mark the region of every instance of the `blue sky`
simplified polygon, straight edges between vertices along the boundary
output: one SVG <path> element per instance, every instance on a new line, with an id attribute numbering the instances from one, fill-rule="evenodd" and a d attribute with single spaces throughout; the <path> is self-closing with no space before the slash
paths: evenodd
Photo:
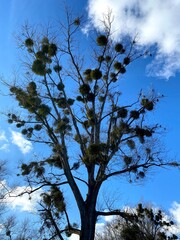
<path id="1" fill-rule="evenodd" d="M 157 49 L 153 57 L 135 61 L 130 67 L 126 75 L 122 78 L 120 89 L 125 99 L 134 100 L 141 89 L 148 91 L 149 88 L 155 88 L 157 92 L 165 96 L 159 104 L 155 112 L 150 119 L 163 125 L 167 129 L 165 134 L 160 137 L 167 150 L 167 156 L 180 160 L 180 147 L 179 143 L 180 129 L 180 110 L 179 106 L 180 100 L 180 34 L 179 23 L 180 0 L 148 0 L 145 6 L 142 1 L 132 0 L 133 1 L 104 0 L 89 0 L 73 1 L 67 0 L 67 4 L 72 8 L 75 14 L 80 14 L 89 15 L 89 23 L 100 30 L 99 20 L 104 12 L 111 8 L 114 15 L 113 26 L 116 40 L 124 34 L 129 34 L 132 38 L 137 34 L 140 45 L 148 47 L 153 46 Z M 0 0 L 0 75 L 5 79 L 9 79 L 13 77 L 13 72 L 19 70 L 20 63 L 19 59 L 20 53 L 17 48 L 15 37 L 21 30 L 21 26 L 27 21 L 31 24 L 46 24 L 64 19 L 63 5 L 63 1 L 59 0 Z M 180 193 L 179 186 L 180 172 L 176 170 L 157 169 L 151 173 L 145 182 L 137 186 L 128 185 L 125 180 L 114 180 L 114 189 L 118 188 L 120 193 L 120 205 L 127 204 L 136 204 L 138 201 L 151 202 L 166 209 L 171 209 L 173 202 L 180 204 Z M 7 124 L 3 115 L 0 120 L 0 158 L 8 160 L 9 166 L 13 166 L 21 160 L 26 159 L 32 154 L 40 151 L 37 146 L 35 147 L 25 140 L 18 132 L 18 130 Z M 0 96 L 0 107 L 1 111 L 6 111 L 16 105 L 8 96 Z M 4 95 L 6 92 L 5 88 L 1 85 L 1 91 Z"/>

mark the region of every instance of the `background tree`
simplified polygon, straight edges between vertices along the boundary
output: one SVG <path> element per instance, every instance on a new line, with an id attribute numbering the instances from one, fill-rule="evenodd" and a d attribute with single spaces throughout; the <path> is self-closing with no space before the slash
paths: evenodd
<path id="1" fill-rule="evenodd" d="M 0 219 L 0 225 L 1 223 L 0 230 L 0 239 L 7 240 L 35 240 L 40 239 L 45 240 L 49 240 L 53 239 L 54 240 L 59 238 L 52 236 L 52 232 L 50 228 L 46 226 L 46 229 L 42 229 L 41 225 L 40 224 L 40 219 L 36 219 L 28 217 L 29 218 L 24 218 L 22 214 L 19 218 L 19 216 L 11 215 L 13 214 L 9 212 L 11 211 L 7 211 L 7 212 L 3 214 L 3 218 Z"/>
<path id="2" fill-rule="evenodd" d="M 110 15 L 104 20 L 102 32 L 91 32 L 91 36 L 94 40 L 90 39 L 91 51 L 84 43 L 89 41 L 86 36 L 82 34 L 83 23 L 81 18 L 74 19 L 71 14 L 67 12 L 67 22 L 59 25 L 56 33 L 52 35 L 50 30 L 39 35 L 28 26 L 24 28 L 21 46 L 26 53 L 25 65 L 26 71 L 22 81 L 14 82 L 10 87 L 10 92 L 19 103 L 22 113 L 11 112 L 7 115 L 9 123 L 14 123 L 30 141 L 41 144 L 45 149 L 47 155 L 21 165 L 21 173 L 26 179 L 33 192 L 41 188 L 45 191 L 42 195 L 43 217 L 44 221 L 49 223 L 53 232 L 52 237 L 63 240 L 63 233 L 69 235 L 75 233 L 80 234 L 80 240 L 94 240 L 95 226 L 98 216 L 105 215 L 119 215 L 125 217 L 127 214 L 117 210 L 106 212 L 97 209 L 97 201 L 102 184 L 114 176 L 128 177 L 130 182 L 136 181 L 144 178 L 150 168 L 168 165 L 179 166 L 174 162 L 170 162 L 161 156 L 161 152 L 154 139 L 160 128 L 158 124 L 148 124 L 146 117 L 155 107 L 161 96 L 157 96 L 153 93 L 145 96 L 141 91 L 135 101 L 130 103 L 122 101 L 120 89 L 120 77 L 125 74 L 129 64 L 138 58 L 149 53 L 138 53 L 135 40 L 130 41 L 126 38 L 120 42 L 114 42 L 111 30 L 111 20 Z M 63 189 L 69 186 L 71 190 L 78 208 L 81 223 L 80 228 L 73 224 L 69 216 Z M 59 224 L 59 220 L 63 217 L 65 224 Z M 81 189 L 81 183 L 85 185 L 85 190 Z"/>
<path id="3" fill-rule="evenodd" d="M 6 185 L 6 181 L 5 179 L 7 178 L 6 163 L 6 162 L 1 160 L 0 163 L 0 220 L 2 224 L 2 220 L 6 209 L 6 205 L 4 201 L 6 194 L 8 194 L 8 189 Z"/>
<path id="4" fill-rule="evenodd" d="M 37 230 L 30 225 L 30 220 L 28 220 L 22 221 L 22 218 L 20 219 L 12 215 L 11 211 L 9 208 L 8 204 L 8 200 L 10 196 L 14 189 L 9 187 L 8 182 L 9 174 L 7 168 L 7 162 L 5 161 L 0 161 L 0 239 L 19 240 L 30 240 L 37 239 Z"/>
<path id="5" fill-rule="evenodd" d="M 7 192 L 6 186 L 4 181 L 7 175 L 6 166 L 6 162 L 1 160 L 0 163 L 0 200 L 4 198 L 4 196 Z"/>
<path id="6" fill-rule="evenodd" d="M 138 204 L 138 206 L 134 209 L 128 208 L 126 211 L 131 214 L 125 219 L 120 217 L 116 217 L 112 222 L 107 223 L 102 232 L 96 234 L 96 240 L 107 240 L 109 239 L 114 240 L 137 240 L 141 239 L 148 240 L 174 240 L 179 238 L 176 235 L 171 233 L 174 227 L 174 222 L 170 220 L 168 216 L 159 209 L 154 209 L 151 207 L 143 207 L 142 204 Z"/>

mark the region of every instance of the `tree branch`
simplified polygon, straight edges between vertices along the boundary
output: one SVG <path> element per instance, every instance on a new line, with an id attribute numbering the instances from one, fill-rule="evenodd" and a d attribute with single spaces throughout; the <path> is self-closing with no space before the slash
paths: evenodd
<path id="1" fill-rule="evenodd" d="M 130 214 L 129 213 L 118 210 L 112 210 L 114 211 L 104 212 L 98 211 L 96 212 L 97 216 L 118 216 L 116 215 L 123 217 L 121 218 L 125 218 L 130 217 Z"/>

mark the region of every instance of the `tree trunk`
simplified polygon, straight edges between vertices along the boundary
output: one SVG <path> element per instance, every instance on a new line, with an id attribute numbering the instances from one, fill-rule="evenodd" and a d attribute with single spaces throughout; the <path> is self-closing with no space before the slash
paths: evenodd
<path id="1" fill-rule="evenodd" d="M 97 217 L 96 206 L 97 198 L 100 186 L 100 184 L 98 185 L 94 185 L 96 184 L 92 181 L 89 181 L 89 187 L 87 197 L 84 206 L 84 210 L 85 211 L 81 212 L 81 229 L 80 240 L 94 240 L 95 234 L 95 229 Z"/>
<path id="2" fill-rule="evenodd" d="M 81 215 L 81 229 L 80 240 L 94 240 L 95 234 L 95 227 L 97 218 L 95 208 L 92 206 L 90 206 L 86 205 L 86 210 L 85 208 L 84 214 Z"/>

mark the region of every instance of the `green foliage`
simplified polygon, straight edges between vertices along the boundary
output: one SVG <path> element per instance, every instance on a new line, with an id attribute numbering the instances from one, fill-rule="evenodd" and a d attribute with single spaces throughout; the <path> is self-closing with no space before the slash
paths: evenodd
<path id="1" fill-rule="evenodd" d="M 67 107 L 67 103 L 66 98 L 62 97 L 58 99 L 57 104 L 59 108 L 65 109 Z"/>
<path id="2" fill-rule="evenodd" d="M 123 45 L 121 43 L 117 43 L 115 46 L 115 51 L 121 53 L 122 53 L 123 49 Z"/>
<path id="3" fill-rule="evenodd" d="M 62 169 L 62 163 L 60 157 L 56 154 L 55 154 L 50 157 L 46 159 L 46 162 L 51 166 L 52 166 Z"/>
<path id="4" fill-rule="evenodd" d="M 123 240 L 140 240 L 141 238 L 141 236 L 139 228 L 137 225 L 133 225 L 131 228 L 125 227 L 122 231 L 121 236 Z"/>
<path id="5" fill-rule="evenodd" d="M 51 57 L 55 56 L 57 52 L 58 49 L 57 48 L 56 44 L 52 43 L 50 45 L 49 43 L 48 50 L 48 55 Z"/>
<path id="6" fill-rule="evenodd" d="M 82 84 L 79 88 L 79 92 L 83 95 L 85 95 L 89 93 L 90 92 L 90 88 L 89 84 Z"/>
<path id="7" fill-rule="evenodd" d="M 26 164 L 22 164 L 21 167 L 21 171 L 22 169 L 21 174 L 24 175 L 28 175 L 31 171 L 30 167 Z"/>
<path id="8" fill-rule="evenodd" d="M 148 100 L 147 98 L 143 98 L 141 101 L 142 106 L 149 111 L 153 110 L 154 106 L 154 105 L 153 101 Z"/>
<path id="9" fill-rule="evenodd" d="M 112 82 L 116 82 L 118 80 L 117 75 L 116 73 L 112 72 L 110 73 L 110 77 L 112 81 Z"/>
<path id="10" fill-rule="evenodd" d="M 22 124 L 21 123 L 17 123 L 16 126 L 17 128 L 21 128 L 22 126 Z"/>
<path id="11" fill-rule="evenodd" d="M 135 143 L 132 139 L 128 139 L 130 140 L 127 140 L 127 144 L 130 149 L 135 149 Z"/>
<path id="12" fill-rule="evenodd" d="M 46 71 L 46 66 L 42 60 L 38 59 L 37 59 L 35 60 L 34 61 L 32 67 L 32 71 L 36 74 L 41 76 L 45 75 Z"/>
<path id="13" fill-rule="evenodd" d="M 91 71 L 91 78 L 95 80 L 97 80 L 101 79 L 102 75 L 102 73 L 99 69 L 95 69 Z"/>
<path id="14" fill-rule="evenodd" d="M 81 25 L 80 24 L 80 18 L 76 18 L 74 21 L 74 25 L 77 26 Z"/>
<path id="15" fill-rule="evenodd" d="M 52 43 L 50 43 L 48 38 L 46 37 L 44 37 L 41 42 L 41 48 L 36 51 L 35 54 L 34 53 L 34 51 L 32 49 L 33 43 L 30 38 L 26 39 L 25 41 L 25 45 L 27 48 L 29 53 L 32 54 L 34 54 L 35 56 L 36 59 L 33 61 L 32 66 L 32 70 L 36 75 L 43 76 L 46 74 L 50 74 L 52 73 L 52 69 L 50 68 L 48 68 L 46 69 L 47 66 L 45 65 L 53 63 L 52 62 L 52 58 L 57 54 L 58 48 L 56 44 Z M 56 73 L 60 72 L 62 68 L 59 64 L 56 64 L 53 69 Z"/>
<path id="16" fill-rule="evenodd" d="M 109 55 L 105 57 L 105 61 L 108 62 L 110 62 L 112 58 L 111 59 L 111 55 L 110 57 Z"/>
<path id="17" fill-rule="evenodd" d="M 76 99 L 77 101 L 84 102 L 84 100 L 82 96 L 77 96 Z"/>
<path id="18" fill-rule="evenodd" d="M 38 51 L 38 53 L 37 51 L 35 55 L 36 57 L 36 58 L 43 61 L 45 57 L 45 53 L 42 51 Z"/>
<path id="19" fill-rule="evenodd" d="M 145 172 L 141 171 L 138 172 L 138 177 L 143 178 L 145 177 Z"/>
<path id="20" fill-rule="evenodd" d="M 49 41 L 48 36 L 47 38 L 46 36 L 42 38 L 41 42 L 42 46 L 46 45 L 44 46 L 49 45 Z"/>
<path id="21" fill-rule="evenodd" d="M 88 109 L 87 112 L 87 116 L 90 120 L 94 115 L 94 112 L 92 108 L 90 109 Z"/>
<path id="22" fill-rule="evenodd" d="M 107 158 L 107 148 L 108 150 L 106 143 L 100 143 L 98 144 L 89 144 L 88 148 L 87 149 L 86 155 L 83 159 L 84 163 L 89 164 L 100 164 L 104 162 L 106 162 Z"/>
<path id="23" fill-rule="evenodd" d="M 91 144 L 88 149 L 89 154 L 92 155 L 98 155 L 101 151 L 101 145 L 99 144 Z"/>
<path id="24" fill-rule="evenodd" d="M 120 134 L 127 134 L 131 133 L 131 130 L 128 123 L 123 121 L 121 121 L 119 126 L 119 130 Z"/>
<path id="25" fill-rule="evenodd" d="M 100 95 L 98 99 L 100 103 L 101 102 L 104 102 L 105 98 L 105 97 Z"/>
<path id="26" fill-rule="evenodd" d="M 38 109 L 38 113 L 41 117 L 45 117 L 50 113 L 51 109 L 48 105 L 44 104 L 41 104 Z"/>
<path id="27" fill-rule="evenodd" d="M 34 41 L 30 38 L 27 38 L 25 41 L 26 48 L 27 47 L 32 47 L 34 45 Z"/>
<path id="28" fill-rule="evenodd" d="M 80 138 L 77 134 L 74 136 L 74 140 L 79 143 L 81 142 L 80 139 L 81 139 L 84 144 L 87 144 L 88 142 L 88 137 L 83 135 L 80 136 Z"/>
<path id="29" fill-rule="evenodd" d="M 99 56 L 98 58 L 98 62 L 102 63 L 105 59 L 104 56 Z"/>
<path id="30" fill-rule="evenodd" d="M 122 64 L 119 62 L 115 62 L 114 65 L 115 70 L 119 70 L 118 71 L 122 68 Z"/>
<path id="31" fill-rule="evenodd" d="M 24 135 L 26 135 L 28 133 L 27 129 L 22 129 L 21 133 Z"/>
<path id="32" fill-rule="evenodd" d="M 126 72 L 126 68 L 123 66 L 120 70 L 121 75 L 122 74 L 125 74 Z"/>
<path id="33" fill-rule="evenodd" d="M 85 80 L 88 81 L 92 81 L 91 72 L 93 70 L 89 69 L 86 69 L 83 73 L 85 77 Z"/>
<path id="34" fill-rule="evenodd" d="M 28 93 L 33 95 L 37 95 L 36 87 L 36 83 L 33 81 L 29 83 L 27 87 L 27 89 Z"/>
<path id="35" fill-rule="evenodd" d="M 129 57 L 125 57 L 123 61 L 124 64 L 127 65 L 130 63 L 130 58 Z"/>
<path id="36" fill-rule="evenodd" d="M 39 131 L 42 129 L 42 125 L 41 124 L 37 124 L 34 126 L 34 130 Z"/>
<path id="37" fill-rule="evenodd" d="M 117 239 L 126 240 L 175 240 L 179 238 L 175 234 L 171 234 L 171 229 L 174 224 L 173 221 L 170 221 L 161 210 L 156 210 L 150 207 L 144 207 L 141 203 L 134 209 L 130 209 L 125 212 L 125 218 L 117 217 L 111 222 L 107 223 L 105 228 L 98 236 L 95 240 L 110 240 L 108 239 L 115 240 Z"/>
<path id="38" fill-rule="evenodd" d="M 133 110 L 130 112 L 130 116 L 135 119 L 138 119 L 140 114 L 139 111 Z"/>
<path id="39" fill-rule="evenodd" d="M 12 93 L 16 93 L 17 89 L 15 86 L 11 86 L 10 89 L 11 94 Z"/>
<path id="40" fill-rule="evenodd" d="M 126 165 L 127 165 L 131 164 L 132 160 L 132 157 L 126 156 L 124 156 L 124 161 Z"/>
<path id="41" fill-rule="evenodd" d="M 53 73 L 52 72 L 52 71 L 49 67 L 47 70 L 46 68 L 46 73 L 49 74 Z"/>
<path id="42" fill-rule="evenodd" d="M 169 237 L 168 228 L 169 226 L 169 228 L 175 224 L 171 221 L 165 220 L 164 216 L 161 210 L 155 211 L 151 208 L 143 207 L 142 204 L 138 204 L 138 205 L 136 209 L 136 213 L 131 215 L 131 219 L 128 223 L 124 225 L 121 235 L 123 240 L 127 240 L 142 239 L 146 240 L 153 239 L 163 240 L 164 239 L 179 239 L 173 234 Z M 143 178 L 143 174 L 141 172 L 142 176 Z"/>
<path id="43" fill-rule="evenodd" d="M 95 99 L 95 94 L 91 93 L 88 93 L 86 97 L 86 100 L 90 102 L 93 102 Z"/>
<path id="44" fill-rule="evenodd" d="M 12 237 L 11 236 L 11 231 L 9 230 L 6 231 L 6 236 Z"/>
<path id="45" fill-rule="evenodd" d="M 149 99 L 141 95 L 131 103 L 128 98 L 122 99 L 120 90 L 121 84 L 119 84 L 120 76 L 125 73 L 131 63 L 140 56 L 134 50 L 131 45 L 118 43 L 114 44 L 112 35 L 109 28 L 100 33 L 96 40 L 97 44 L 93 50 L 93 54 L 86 55 L 87 51 L 76 53 L 76 33 L 80 34 L 79 29 L 80 19 L 71 19 L 71 13 L 68 17 L 68 27 L 63 24 L 59 37 L 66 37 L 62 40 L 57 38 L 57 42 L 62 42 L 60 47 L 49 39 L 56 39 L 47 31 L 50 37 L 46 36 L 42 38 L 38 37 L 32 39 L 41 39 L 36 42 L 26 39 L 24 44 L 27 48 L 29 57 L 26 66 L 30 66 L 30 74 L 26 74 L 26 80 L 19 86 L 10 86 L 10 93 L 18 102 L 22 113 L 23 119 L 17 114 L 12 113 L 8 115 L 8 122 L 16 125 L 27 138 L 33 142 L 40 143 L 47 146 L 48 157 L 43 160 L 39 160 L 21 165 L 22 175 L 27 176 L 31 186 L 42 187 L 44 191 L 43 198 L 43 205 L 49 212 L 44 215 L 44 220 L 50 229 L 55 225 L 51 219 L 60 219 L 61 213 L 64 212 L 62 225 L 66 226 L 65 220 L 68 215 L 63 194 L 60 189 L 61 184 L 64 189 L 67 185 L 71 188 L 80 212 L 82 227 L 87 221 L 87 227 L 97 221 L 96 202 L 101 186 L 106 179 L 118 175 L 128 176 L 129 181 L 142 179 L 146 176 L 147 170 L 151 165 L 159 166 L 164 162 L 153 147 L 149 143 L 159 125 L 148 125 L 146 121 L 146 113 L 154 109 L 158 99 L 153 94 Z M 87 193 L 83 193 L 79 187 L 78 181 L 86 184 Z M 88 219 L 86 215 L 92 216 L 93 220 Z M 85 239 L 94 239 L 91 235 Z M 72 227 L 69 220 L 68 227 Z M 59 232 L 64 233 L 66 228 Z M 61 226 L 57 221 L 56 226 Z M 22 36 L 30 36 L 29 33 Z M 83 171 L 83 177 L 79 174 Z M 132 231 L 137 232 L 135 227 Z M 81 39 L 78 34 L 77 39 Z"/>
<path id="46" fill-rule="evenodd" d="M 62 66 L 58 65 L 55 65 L 54 67 L 54 71 L 58 73 L 62 70 Z"/>
<path id="47" fill-rule="evenodd" d="M 53 207 L 59 212 L 64 212 L 66 207 L 64 200 L 63 194 L 59 188 L 55 186 L 52 186 L 49 193 L 44 193 L 42 194 L 43 200 L 43 201 L 47 206 L 52 208 Z"/>
<path id="48" fill-rule="evenodd" d="M 65 117 L 60 120 L 55 122 L 55 124 L 54 124 L 56 127 L 54 131 L 56 132 L 54 133 L 65 133 L 71 131 L 71 127 L 69 123 L 69 118 Z"/>
<path id="49" fill-rule="evenodd" d="M 97 45 L 102 46 L 103 46 L 107 45 L 108 41 L 108 39 L 105 35 L 101 35 L 97 37 L 96 42 L 97 40 Z"/>
<path id="50" fill-rule="evenodd" d="M 49 48 L 49 40 L 47 43 L 43 43 L 41 47 L 41 49 L 44 55 L 47 54 L 48 54 Z"/>
<path id="51" fill-rule="evenodd" d="M 136 125 L 135 131 L 138 137 L 142 137 L 146 136 L 147 137 L 151 137 L 152 135 L 152 131 L 151 131 L 148 129 L 144 129 L 137 126 Z"/>
<path id="52" fill-rule="evenodd" d="M 126 118 L 128 113 L 127 109 L 125 108 L 121 108 L 118 112 L 118 117 L 122 118 Z"/>
<path id="53" fill-rule="evenodd" d="M 12 119 L 8 119 L 8 123 L 12 124 L 13 122 L 13 120 Z"/>
<path id="54" fill-rule="evenodd" d="M 72 106 L 73 105 L 75 100 L 71 98 L 68 98 L 67 100 L 67 104 L 70 106 Z"/>
<path id="55" fill-rule="evenodd" d="M 38 164 L 37 162 L 31 162 L 28 164 L 22 164 L 21 167 L 21 174 L 24 175 L 29 175 L 31 173 L 36 174 L 34 175 L 38 178 L 43 176 L 42 175 L 45 173 L 45 169 L 41 163 Z"/>

